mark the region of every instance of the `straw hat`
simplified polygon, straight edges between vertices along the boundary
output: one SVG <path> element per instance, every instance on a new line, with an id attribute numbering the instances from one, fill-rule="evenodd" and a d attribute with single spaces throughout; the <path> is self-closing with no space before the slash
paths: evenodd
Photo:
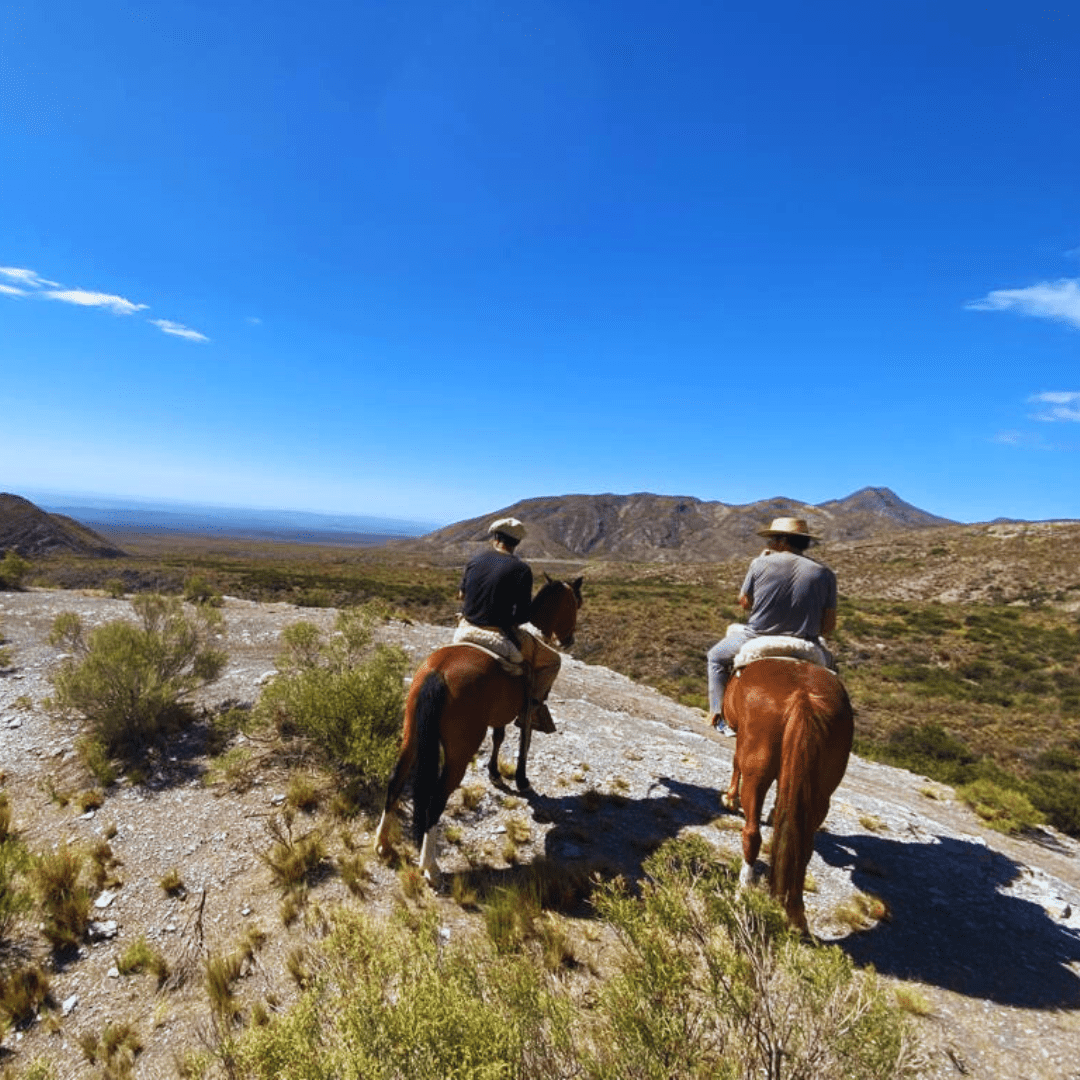
<path id="1" fill-rule="evenodd" d="M 516 542 L 520 542 L 526 534 L 525 526 L 518 519 L 510 517 L 493 520 L 488 529 L 488 535 L 499 534 L 510 538 Z"/>
<path id="2" fill-rule="evenodd" d="M 784 517 L 774 519 L 768 529 L 759 530 L 758 535 L 763 537 L 786 536 L 795 536 L 806 537 L 813 541 L 820 539 L 810 533 L 805 519 Z"/>

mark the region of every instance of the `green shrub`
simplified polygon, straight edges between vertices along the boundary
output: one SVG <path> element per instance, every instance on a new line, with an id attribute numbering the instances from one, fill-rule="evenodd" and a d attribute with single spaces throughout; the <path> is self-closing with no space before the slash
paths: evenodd
<path id="1" fill-rule="evenodd" d="M 216 590 L 202 577 L 198 575 L 193 575 L 185 580 L 183 588 L 183 599 L 188 602 L 215 607 L 223 606 L 223 599 L 220 593 Z"/>
<path id="2" fill-rule="evenodd" d="M 0 561 L 0 589 L 17 590 L 21 587 L 23 581 L 32 568 L 31 563 L 24 559 L 15 550 L 8 550 Z"/>
<path id="3" fill-rule="evenodd" d="M 1016 833 L 1033 827 L 1042 822 L 1042 816 L 1023 792 L 1003 787 L 989 779 L 978 779 L 956 790 L 958 797 L 972 808 L 991 828 L 1006 833 Z"/>
<path id="4" fill-rule="evenodd" d="M 788 931 L 782 911 L 757 889 L 736 896 L 735 875 L 699 837 L 664 845 L 649 861 L 640 897 L 618 882 L 601 889 L 596 908 L 621 941 L 613 971 L 592 985 L 572 986 L 550 977 L 551 957 L 533 940 L 518 948 L 455 932 L 444 940 L 433 912 L 411 923 L 380 923 L 363 912 L 340 910 L 329 937 L 302 959 L 301 997 L 293 1008 L 240 1035 L 232 1049 L 233 1077 L 242 1078 L 360 1076 L 374 1080 L 426 1080 L 431 1077 L 614 1080 L 797 1078 L 879 1080 L 916 1074 L 910 1022 L 871 972 L 860 972 L 840 949 L 810 947 Z"/>
<path id="5" fill-rule="evenodd" d="M 132 604 L 140 624 L 122 620 L 106 623 L 85 635 L 80 619 L 72 613 L 64 613 L 56 618 L 50 640 L 74 653 L 53 675 L 57 706 L 83 716 L 89 723 L 93 737 L 108 754 L 131 760 L 140 749 L 190 716 L 185 698 L 198 688 L 218 678 L 226 662 L 226 654 L 215 644 L 222 627 L 221 615 L 207 607 L 199 607 L 193 617 L 184 611 L 179 599 L 145 594 L 134 597 Z"/>
<path id="6" fill-rule="evenodd" d="M 280 674 L 264 688 L 256 712 L 283 733 L 298 733 L 308 738 L 328 763 L 341 767 L 374 786 L 383 783 L 396 758 L 400 736 L 404 696 L 403 681 L 407 661 L 401 649 L 373 644 L 373 615 L 363 609 L 340 612 L 334 637 L 325 642 L 315 627 L 305 621 L 289 627 L 282 634 L 283 649 L 277 661 Z"/>

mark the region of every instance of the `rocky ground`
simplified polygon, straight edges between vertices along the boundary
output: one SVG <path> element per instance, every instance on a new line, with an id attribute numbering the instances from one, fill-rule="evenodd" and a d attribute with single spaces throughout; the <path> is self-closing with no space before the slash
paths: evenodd
<path id="1" fill-rule="evenodd" d="M 76 732 L 43 709 L 58 651 L 45 641 L 55 614 L 74 609 L 88 625 L 130 614 L 128 602 L 69 592 L 0 593 L 0 630 L 15 666 L 0 675 L 0 766 L 19 832 L 33 850 L 110 838 L 120 883 L 98 897 L 96 939 L 51 978 L 57 1017 L 6 1035 L 3 1050 L 18 1071 L 40 1055 L 54 1061 L 59 1076 L 91 1076 L 78 1039 L 119 1020 L 136 1024 L 144 1045 L 136 1075 L 172 1078 L 182 1050 L 211 1038 L 199 971 L 207 951 L 227 951 L 253 925 L 269 935 L 246 975 L 247 992 L 287 998 L 289 953 L 313 919 L 286 927 L 263 859 L 284 797 L 286 776 L 271 764 L 262 767 L 256 742 L 245 782 L 207 784 L 200 748 L 180 742 L 145 785 L 113 784 L 102 807 L 85 813 L 55 796 L 87 786 L 72 745 Z M 816 845 L 807 904 L 812 929 L 888 979 L 917 990 L 931 1011 L 919 1024 L 929 1052 L 929 1077 L 1080 1078 L 1080 845 L 1049 830 L 1012 840 L 984 828 L 946 787 L 901 771 L 853 758 Z M 516 858 L 603 865 L 634 877 L 658 842 L 692 829 L 726 850 L 737 850 L 739 821 L 720 812 L 717 792 L 728 780 L 733 743 L 705 728 L 700 715 L 611 671 L 566 658 L 552 697 L 558 733 L 534 736 L 529 772 L 535 791 L 523 800 L 490 784 L 482 764 L 463 785 L 480 795 L 476 808 L 450 807 L 462 841 L 442 846 L 440 862 L 447 877 L 467 867 L 466 850 L 499 868 L 508 827 L 527 826 Z M 282 626 L 302 618 L 329 629 L 334 612 L 226 600 L 228 668 L 203 703 L 251 703 L 272 664 Z M 356 900 L 333 875 L 314 890 L 319 905 L 349 901 L 389 911 L 401 887 L 394 870 L 372 860 L 365 896 Z M 115 965 L 122 949 L 141 935 L 164 953 L 175 977 L 159 992 L 151 975 L 120 976 Z M 447 628 L 391 623 L 383 633 L 418 660 L 449 637 Z M 887 916 L 855 933 L 839 913 L 860 892 L 881 899 Z M 370 821 L 335 835 L 339 847 L 370 846 Z M 175 869 L 186 886 L 183 897 L 166 896 L 159 881 Z M 447 933 L 453 930 L 453 905 L 446 901 Z M 512 734 L 503 754 L 517 752 Z"/>

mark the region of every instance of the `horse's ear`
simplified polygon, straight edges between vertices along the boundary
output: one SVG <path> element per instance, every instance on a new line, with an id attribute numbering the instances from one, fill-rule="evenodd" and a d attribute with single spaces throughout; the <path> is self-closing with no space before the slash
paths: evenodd
<path id="1" fill-rule="evenodd" d="M 580 576 L 571 582 L 571 586 L 578 601 L 579 605 L 582 603 L 582 596 L 581 589 L 583 581 L 583 576 Z"/>
<path id="2" fill-rule="evenodd" d="M 549 585 L 553 580 L 549 574 L 544 570 L 544 578 Z"/>

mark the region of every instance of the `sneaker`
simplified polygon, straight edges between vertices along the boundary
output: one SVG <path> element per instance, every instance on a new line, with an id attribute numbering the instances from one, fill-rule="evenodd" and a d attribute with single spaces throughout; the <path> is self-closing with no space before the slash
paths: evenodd
<path id="1" fill-rule="evenodd" d="M 717 733 L 724 736 L 735 737 L 737 733 L 721 721 L 721 722 L 716 729 Z"/>

